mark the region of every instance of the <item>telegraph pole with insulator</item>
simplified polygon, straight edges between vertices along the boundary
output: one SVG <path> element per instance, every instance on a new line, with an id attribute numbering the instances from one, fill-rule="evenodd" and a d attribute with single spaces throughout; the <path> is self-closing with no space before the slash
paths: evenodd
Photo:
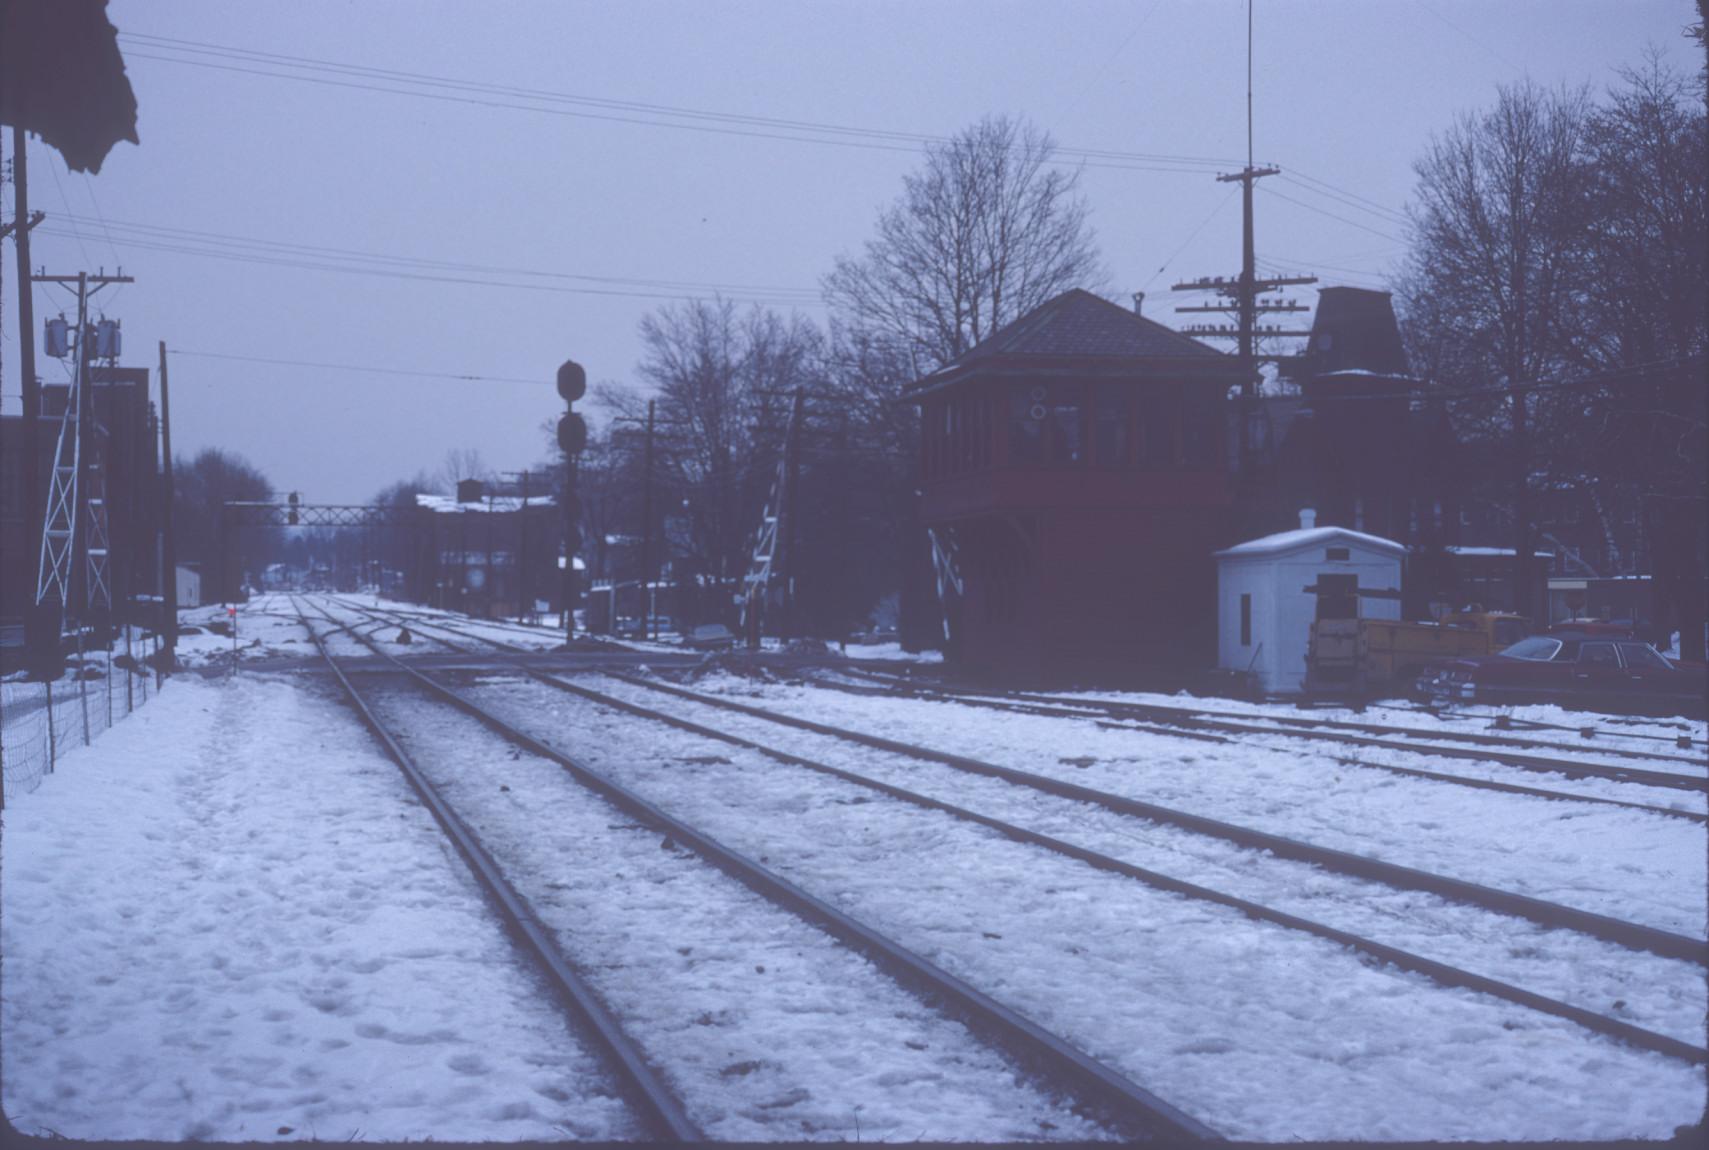
<path id="1" fill-rule="evenodd" d="M 575 570 L 575 559 L 581 544 L 579 528 L 580 504 L 577 489 L 577 462 L 587 443 L 587 428 L 584 418 L 573 410 L 573 404 L 586 394 L 586 371 L 580 364 L 566 360 L 558 370 L 556 380 L 557 390 L 566 403 L 566 412 L 559 422 L 557 431 L 558 443 L 564 455 L 564 472 L 562 494 L 564 521 L 564 548 L 562 586 L 563 602 L 563 624 L 567 644 L 574 636 L 574 611 L 579 585 Z"/>
<path id="2" fill-rule="evenodd" d="M 1242 476 L 1250 482 L 1252 442 L 1250 426 L 1258 394 L 1257 337 L 1307 337 L 1310 331 L 1258 327 L 1259 314 L 1304 312 L 1310 309 L 1291 300 L 1263 303 L 1259 297 L 1283 287 L 1316 283 L 1316 276 L 1274 277 L 1259 278 L 1256 273 L 1253 198 L 1255 181 L 1281 172 L 1274 166 L 1257 167 L 1253 162 L 1252 91 L 1252 4 L 1248 2 L 1247 120 L 1248 162 L 1241 172 L 1216 175 L 1217 182 L 1238 182 L 1242 184 L 1243 202 L 1242 262 L 1240 275 L 1232 281 L 1219 276 L 1172 284 L 1175 291 L 1211 291 L 1223 297 L 1223 302 L 1177 307 L 1180 313 L 1234 313 L 1235 325 L 1191 324 L 1181 329 L 1187 334 L 1203 337 L 1235 338 L 1241 371 L 1241 392 L 1237 423 L 1238 454 Z"/>

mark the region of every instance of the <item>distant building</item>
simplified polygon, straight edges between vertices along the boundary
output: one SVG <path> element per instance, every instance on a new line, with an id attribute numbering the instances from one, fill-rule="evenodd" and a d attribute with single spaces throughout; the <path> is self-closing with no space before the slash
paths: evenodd
<path id="1" fill-rule="evenodd" d="M 1236 360 L 1140 315 L 1082 290 L 1071 290 L 1044 303 L 911 387 L 909 395 L 922 411 L 921 519 L 931 536 L 951 659 L 970 667 L 1016 673 L 1131 671 L 1145 665 L 1207 665 L 1214 640 L 1213 550 L 1227 542 L 1232 493 L 1224 439 L 1226 394 L 1242 380 Z"/>
<path id="2" fill-rule="evenodd" d="M 495 495 L 477 480 L 459 482 L 457 498 L 431 494 L 416 494 L 416 555 L 407 592 L 419 602 L 484 617 L 516 616 L 532 612 L 541 600 L 557 611 L 561 603 L 563 578 L 558 566 L 562 541 L 555 500 L 552 495 Z"/>
<path id="3" fill-rule="evenodd" d="M 159 528 L 161 495 L 157 426 L 149 396 L 149 377 L 146 369 L 90 367 L 89 437 L 83 446 L 104 469 L 114 600 L 120 607 L 125 596 L 156 594 L 159 580 L 156 541 Z M 40 409 L 32 419 L 16 414 L 0 418 L 0 619 L 18 620 L 35 600 L 41 556 L 41 537 L 27 538 L 23 453 L 27 434 L 35 437 L 38 465 L 38 517 L 44 515 L 68 393 L 66 384 L 43 384 Z M 79 519 L 78 531 L 87 531 L 87 519 Z M 86 488 L 79 500 L 86 503 Z"/>

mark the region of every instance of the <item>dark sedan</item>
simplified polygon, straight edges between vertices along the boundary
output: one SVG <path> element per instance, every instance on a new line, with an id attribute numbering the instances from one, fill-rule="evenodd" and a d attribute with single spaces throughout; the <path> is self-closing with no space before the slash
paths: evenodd
<path id="1" fill-rule="evenodd" d="M 1500 704 L 1550 703 L 1568 707 L 1652 714 L 1704 715 L 1706 682 L 1702 668 L 1681 669 L 1643 641 L 1597 634 L 1560 632 L 1526 638 L 1495 655 L 1438 662 L 1425 670 L 1417 686 L 1434 701 Z"/>

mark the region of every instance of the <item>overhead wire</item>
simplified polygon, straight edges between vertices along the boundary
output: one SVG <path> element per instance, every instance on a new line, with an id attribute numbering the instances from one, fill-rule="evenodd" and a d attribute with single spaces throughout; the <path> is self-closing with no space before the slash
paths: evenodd
<path id="1" fill-rule="evenodd" d="M 924 146 L 948 143 L 951 137 L 924 132 L 854 126 L 823 121 L 754 115 L 577 94 L 434 75 L 163 36 L 126 32 L 121 39 L 155 51 L 130 53 L 133 57 L 279 78 L 542 113 L 573 115 L 616 122 L 810 143 L 916 152 Z M 1056 145 L 1054 152 L 1063 159 L 1077 159 L 1084 166 L 1128 170 L 1203 174 L 1241 162 L 1230 158 Z M 1372 200 L 1304 172 L 1290 169 L 1293 188 L 1397 225 L 1406 217 Z M 1396 237 L 1271 191 L 1303 207 L 1389 239 Z"/>
<path id="2" fill-rule="evenodd" d="M 330 370 L 420 378 L 440 379 L 463 382 L 491 382 L 524 384 L 532 386 L 547 386 L 551 381 L 544 376 L 538 379 L 465 373 L 453 373 L 405 369 L 320 361 L 312 361 L 185 349 L 174 347 L 168 350 L 172 357 L 189 357 Z"/>
<path id="3" fill-rule="evenodd" d="M 190 244 L 242 252 L 254 250 L 261 254 L 373 263 L 400 267 L 484 275 L 584 282 L 602 285 L 752 294 L 773 298 L 795 295 L 816 302 L 819 289 L 778 285 L 609 276 L 398 255 L 153 224 L 113 220 L 107 224 L 135 237 L 124 242 L 140 241 L 164 244 Z M 88 222 L 82 217 L 73 217 L 70 222 Z"/>
<path id="4" fill-rule="evenodd" d="M 581 287 L 547 283 L 530 283 L 468 275 L 434 274 L 425 270 L 410 270 L 405 267 L 367 266 L 350 262 L 336 262 L 283 252 L 273 253 L 174 243 L 142 237 L 127 237 L 122 242 L 131 248 L 253 264 L 404 280 L 523 290 L 560 294 L 588 295 L 659 300 L 685 300 L 699 298 L 707 292 L 690 290 L 625 290 L 617 288 Z M 735 302 L 774 304 L 780 306 L 813 306 L 819 301 L 804 296 L 748 295 L 737 296 L 730 293 Z M 38 233 L 63 236 L 76 234 L 43 225 L 37 228 Z"/>
<path id="5" fill-rule="evenodd" d="M 1336 220 L 1346 225 L 1398 243 L 1404 242 L 1401 238 L 1394 235 L 1349 219 L 1336 213 L 1312 205 L 1260 185 L 1260 190 L 1266 194 L 1316 213 Z"/>
<path id="6" fill-rule="evenodd" d="M 131 50 L 126 59 L 144 59 L 343 88 L 409 96 L 445 102 L 627 124 L 775 140 L 915 154 L 926 144 L 950 141 L 948 137 L 836 126 L 795 128 L 787 121 L 718 113 L 658 112 L 653 118 L 555 106 L 555 102 L 578 99 L 558 94 L 551 97 L 521 97 L 539 102 L 520 103 L 514 98 L 480 98 L 417 87 L 403 87 L 333 78 L 338 75 L 365 75 L 360 72 L 335 72 L 333 76 L 273 70 Z M 1154 157 L 1108 150 L 1058 147 L 1057 153 L 1091 167 L 1127 170 L 1203 174 L 1218 162 L 1200 157 Z M 687 122 L 656 118 L 661 115 L 682 116 Z M 731 124 L 753 124 L 751 128 L 727 126 Z M 761 125 L 776 125 L 763 131 Z"/>
<path id="7" fill-rule="evenodd" d="M 1313 185 L 1324 189 L 1323 194 L 1332 193 L 1336 196 L 1353 201 L 1371 214 L 1397 224 L 1404 224 L 1408 222 L 1406 214 L 1332 183 L 1321 179 L 1291 165 L 1282 174 L 1289 182 Z"/>
<path id="8" fill-rule="evenodd" d="M 1318 188 L 1300 179 L 1294 178 L 1290 172 L 1283 171 L 1279 173 L 1281 181 L 1308 194 L 1316 194 L 1355 211 L 1363 212 L 1387 224 L 1405 226 L 1408 222 L 1405 216 L 1399 213 L 1368 206 L 1351 197 L 1335 190 Z"/>
<path id="9" fill-rule="evenodd" d="M 808 137 L 809 133 L 863 140 L 910 152 L 924 145 L 950 143 L 953 137 L 924 132 L 862 127 L 827 122 L 718 111 L 585 95 L 454 78 L 203 42 L 126 32 L 119 37 L 150 48 L 293 71 L 247 70 L 275 78 L 311 80 L 315 77 L 298 73 L 321 73 L 414 86 L 377 89 L 405 95 L 433 95 L 416 89 L 438 89 L 532 101 L 522 106 L 499 100 L 494 106 L 540 111 L 553 111 L 540 105 L 566 105 L 691 121 L 795 134 L 783 137 L 798 142 L 838 142 Z M 1056 145 L 1055 152 L 1067 157 L 1111 162 L 1108 166 L 1168 165 L 1154 170 L 1201 170 L 1240 165 L 1237 158 Z M 192 58 L 132 52 L 136 58 L 245 71 Z M 690 126 L 619 117 L 619 122 L 645 123 L 650 126 Z"/>
<path id="10" fill-rule="evenodd" d="M 1225 208 L 1239 188 L 1232 185 L 1228 192 L 1173 253 L 1158 268 L 1140 289 L 1145 290 L 1177 259 L 1212 220 Z M 1167 294 L 1182 294 L 1172 291 Z"/>

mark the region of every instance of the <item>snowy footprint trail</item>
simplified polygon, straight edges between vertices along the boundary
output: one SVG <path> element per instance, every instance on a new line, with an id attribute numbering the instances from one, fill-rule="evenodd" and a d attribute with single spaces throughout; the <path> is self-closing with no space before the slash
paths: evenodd
<path id="1" fill-rule="evenodd" d="M 419 1139 L 494 1141 L 633 1138 L 638 1130 L 591 1055 L 523 964 L 433 821 L 345 707 L 308 681 L 240 676 L 220 685 L 180 675 L 148 706 L 90 748 L 71 752 L 37 792 L 12 801 L 5 812 L 0 919 L 7 985 L 0 1021 L 6 1054 L 4 1112 L 25 1133 L 112 1140 Z"/>

